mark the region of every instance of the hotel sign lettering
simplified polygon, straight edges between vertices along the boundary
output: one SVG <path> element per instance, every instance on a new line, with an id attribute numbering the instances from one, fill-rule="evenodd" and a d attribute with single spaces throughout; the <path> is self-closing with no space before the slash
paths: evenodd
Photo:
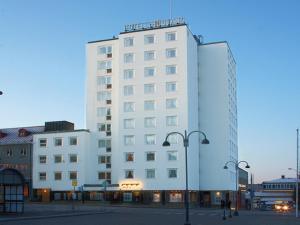
<path id="1" fill-rule="evenodd" d="M 186 24 L 183 18 L 175 18 L 173 19 L 161 20 L 157 20 L 152 22 L 144 23 L 133 24 L 125 25 L 125 32 L 129 32 L 134 31 L 151 29 L 155 28 L 159 28 L 173 26 Z"/>

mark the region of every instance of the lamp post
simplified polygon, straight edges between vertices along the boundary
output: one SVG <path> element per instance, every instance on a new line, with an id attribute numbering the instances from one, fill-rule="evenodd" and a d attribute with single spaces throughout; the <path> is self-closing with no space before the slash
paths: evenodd
<path id="1" fill-rule="evenodd" d="M 189 134 L 185 129 L 184 134 L 183 134 L 179 132 L 172 132 L 168 133 L 162 145 L 164 147 L 169 147 L 170 145 L 170 141 L 169 143 L 168 138 L 170 135 L 177 134 L 181 136 L 183 140 L 183 144 L 185 149 L 185 163 L 186 181 L 185 200 L 185 207 L 186 211 L 185 218 L 186 216 L 184 225 L 191 225 L 190 221 L 189 220 L 189 201 L 188 182 L 188 166 L 187 155 L 187 151 L 189 144 L 189 138 L 191 134 L 195 133 L 199 133 L 203 135 L 204 137 L 204 138 L 201 143 L 204 144 L 209 144 L 209 140 L 206 137 L 205 133 L 201 131 L 195 130 L 197 131 L 191 131 Z"/>
<path id="2" fill-rule="evenodd" d="M 228 169 L 228 166 L 226 166 L 230 163 L 233 163 L 235 165 L 236 173 L 236 200 L 235 207 L 234 216 L 239 216 L 238 209 L 238 174 L 239 164 L 242 163 L 246 163 L 245 169 L 246 168 L 250 168 L 249 164 L 247 163 L 249 162 L 243 161 L 229 161 L 225 163 L 224 168 L 224 169 Z"/>

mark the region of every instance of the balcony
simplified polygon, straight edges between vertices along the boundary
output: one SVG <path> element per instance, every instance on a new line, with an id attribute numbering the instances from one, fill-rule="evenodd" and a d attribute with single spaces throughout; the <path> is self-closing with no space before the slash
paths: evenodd
<path id="1" fill-rule="evenodd" d="M 106 104 L 110 105 L 112 102 L 112 100 L 106 100 Z"/>
<path id="2" fill-rule="evenodd" d="M 107 58 L 112 58 L 112 53 L 108 53 L 107 56 Z"/>
<path id="3" fill-rule="evenodd" d="M 106 120 L 111 120 L 111 115 L 107 115 L 106 118 Z"/>
<path id="4" fill-rule="evenodd" d="M 107 84 L 106 87 L 107 89 L 111 89 L 112 88 L 112 84 Z"/>

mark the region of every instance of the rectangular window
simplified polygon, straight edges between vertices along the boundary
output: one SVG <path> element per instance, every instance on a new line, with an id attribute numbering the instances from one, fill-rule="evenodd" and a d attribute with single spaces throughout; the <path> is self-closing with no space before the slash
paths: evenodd
<path id="1" fill-rule="evenodd" d="M 175 98 L 171 98 L 173 99 L 166 99 L 166 108 L 169 109 L 177 108 L 177 99 Z"/>
<path id="2" fill-rule="evenodd" d="M 124 63 L 132 63 L 134 60 L 134 54 L 132 53 L 125 53 L 124 56 Z"/>
<path id="3" fill-rule="evenodd" d="M 135 120 L 133 119 L 124 119 L 124 129 L 131 129 L 135 128 Z"/>
<path id="4" fill-rule="evenodd" d="M 123 90 L 124 96 L 130 96 L 134 94 L 134 89 L 133 85 L 127 85 L 123 87 Z"/>
<path id="5" fill-rule="evenodd" d="M 112 77 L 110 76 L 98 76 L 97 79 L 97 85 L 103 85 L 112 84 Z"/>
<path id="6" fill-rule="evenodd" d="M 69 155 L 69 162 L 72 163 L 77 163 L 78 161 L 77 155 L 76 154 L 73 154 Z"/>
<path id="7" fill-rule="evenodd" d="M 146 155 L 146 161 L 155 161 L 155 152 L 147 152 Z"/>
<path id="8" fill-rule="evenodd" d="M 46 172 L 40 172 L 39 175 L 39 180 L 41 181 L 45 181 L 47 177 L 46 176 Z"/>
<path id="9" fill-rule="evenodd" d="M 106 179 L 106 173 L 104 172 L 98 172 L 98 178 L 99 180 L 103 180 Z"/>
<path id="10" fill-rule="evenodd" d="M 62 163 L 62 155 L 54 155 L 54 163 Z"/>
<path id="11" fill-rule="evenodd" d="M 54 172 L 54 180 L 62 180 L 62 172 Z"/>
<path id="12" fill-rule="evenodd" d="M 27 150 L 25 149 L 21 149 L 20 153 L 22 156 L 26 156 L 27 154 Z"/>
<path id="13" fill-rule="evenodd" d="M 47 163 L 47 159 L 46 155 L 41 155 L 40 154 L 39 159 L 40 164 L 44 164 Z"/>
<path id="14" fill-rule="evenodd" d="M 111 100 L 111 92 L 109 91 L 100 91 L 98 92 L 97 93 L 97 101 L 100 101 Z"/>
<path id="15" fill-rule="evenodd" d="M 168 169 L 168 178 L 177 178 L 177 169 L 175 169 L 171 168 L 173 169 Z"/>
<path id="16" fill-rule="evenodd" d="M 102 164 L 111 163 L 111 156 L 101 155 L 99 155 L 98 158 L 98 164 Z"/>
<path id="17" fill-rule="evenodd" d="M 69 174 L 69 179 L 72 180 L 77 180 L 77 172 L 75 171 L 70 171 Z"/>
<path id="18" fill-rule="evenodd" d="M 176 65 L 167 65 L 166 68 L 166 73 L 167 75 L 176 74 L 177 73 L 177 69 Z"/>
<path id="19" fill-rule="evenodd" d="M 134 112 L 135 111 L 135 107 L 134 102 L 124 102 L 124 112 Z"/>
<path id="20" fill-rule="evenodd" d="M 108 54 L 112 53 L 112 46 L 99 46 L 98 49 L 98 55 Z"/>
<path id="21" fill-rule="evenodd" d="M 133 162 L 134 160 L 134 153 L 132 152 L 126 152 L 125 155 L 125 161 L 128 162 Z"/>
<path id="22" fill-rule="evenodd" d="M 7 149 L 6 154 L 9 158 L 10 157 L 13 156 L 13 152 L 12 149 Z"/>
<path id="23" fill-rule="evenodd" d="M 148 117 L 144 118 L 144 127 L 147 128 L 155 128 L 156 126 L 156 121 L 155 117 Z"/>
<path id="24" fill-rule="evenodd" d="M 145 51 L 144 54 L 144 60 L 147 61 L 154 60 L 155 58 L 155 52 L 153 51 Z"/>
<path id="25" fill-rule="evenodd" d="M 39 139 L 39 146 L 42 147 L 47 147 L 47 139 L 45 138 L 41 139 Z"/>
<path id="26" fill-rule="evenodd" d="M 124 47 L 129 47 L 133 46 L 134 42 L 134 41 L 133 37 L 126 37 L 128 38 L 124 38 Z"/>
<path id="27" fill-rule="evenodd" d="M 144 84 L 144 94 L 151 94 L 155 92 L 155 85 L 153 84 Z"/>
<path id="28" fill-rule="evenodd" d="M 56 138 L 54 138 L 54 145 L 57 146 L 62 146 L 63 142 L 62 144 L 62 138 L 58 137 Z"/>
<path id="29" fill-rule="evenodd" d="M 144 77 L 153 77 L 155 74 L 155 68 L 153 67 L 145 67 L 144 70 Z"/>
<path id="30" fill-rule="evenodd" d="M 177 116 L 167 116 L 166 119 L 166 125 L 167 127 L 176 126 L 178 125 L 178 121 Z"/>
<path id="31" fill-rule="evenodd" d="M 69 140 L 69 144 L 72 145 L 77 145 L 77 137 L 70 137 Z"/>
<path id="32" fill-rule="evenodd" d="M 154 35 L 145 35 L 144 38 L 144 44 L 153 44 L 154 42 Z"/>
<path id="33" fill-rule="evenodd" d="M 148 145 L 155 145 L 156 143 L 156 135 L 152 134 L 146 134 L 145 137 L 145 144 Z"/>
<path id="34" fill-rule="evenodd" d="M 171 49 L 166 49 L 166 57 L 168 58 L 172 58 L 176 57 L 176 53 L 177 55 L 176 50 L 177 49 L 173 48 Z"/>
<path id="35" fill-rule="evenodd" d="M 168 160 L 171 161 L 176 161 L 178 157 L 178 152 L 176 151 L 169 151 L 167 152 Z"/>
<path id="36" fill-rule="evenodd" d="M 98 70 L 105 70 L 113 68 L 112 67 L 112 61 L 98 61 L 98 62 L 97 66 Z"/>
<path id="37" fill-rule="evenodd" d="M 134 70 L 132 69 L 126 69 L 125 71 L 124 69 L 123 77 L 124 75 L 124 80 L 128 80 L 133 79 L 134 75 Z"/>
<path id="38" fill-rule="evenodd" d="M 98 142 L 98 147 L 101 148 L 110 148 L 111 146 L 111 140 L 109 139 L 99 139 Z"/>
<path id="39" fill-rule="evenodd" d="M 175 92 L 177 90 L 177 86 L 176 82 L 166 82 L 166 92 Z"/>
<path id="40" fill-rule="evenodd" d="M 97 110 L 97 116 L 100 117 L 108 115 L 107 114 L 107 108 L 105 107 L 98 107 Z"/>
<path id="41" fill-rule="evenodd" d="M 149 179 L 154 179 L 155 177 L 155 169 L 146 169 L 146 178 Z"/>
<path id="42" fill-rule="evenodd" d="M 136 144 L 135 143 L 135 139 L 134 135 L 125 135 L 124 138 L 124 145 L 128 146 Z"/>
<path id="43" fill-rule="evenodd" d="M 125 178 L 128 179 L 133 179 L 134 177 L 134 171 L 132 170 L 125 170 Z"/>
<path id="44" fill-rule="evenodd" d="M 166 35 L 166 41 L 175 41 L 176 39 L 176 32 L 167 32 Z"/>
<path id="45" fill-rule="evenodd" d="M 155 108 L 155 101 L 153 100 L 148 100 L 144 101 L 144 110 L 147 111 L 153 111 Z"/>

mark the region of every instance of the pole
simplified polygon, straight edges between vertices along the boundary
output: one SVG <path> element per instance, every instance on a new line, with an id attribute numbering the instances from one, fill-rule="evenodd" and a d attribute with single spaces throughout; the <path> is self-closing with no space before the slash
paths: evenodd
<path id="1" fill-rule="evenodd" d="M 185 199 L 186 216 L 186 220 L 184 225 L 190 225 L 189 218 L 189 200 L 188 183 L 188 169 L 187 158 L 187 154 L 188 140 L 187 131 L 185 130 L 184 142 L 185 152 L 185 159 L 186 175 L 186 182 Z"/>
<path id="2" fill-rule="evenodd" d="M 238 211 L 238 164 L 237 162 L 235 166 L 236 168 L 236 196 L 235 209 L 234 216 L 239 216 Z"/>
<path id="3" fill-rule="evenodd" d="M 72 210 L 73 212 L 75 208 L 74 205 L 74 200 L 75 190 L 75 186 L 73 186 L 73 192 L 71 198 L 72 196 Z"/>
<path id="4" fill-rule="evenodd" d="M 299 165 L 299 129 L 295 130 L 297 131 L 297 148 L 296 146 L 297 152 L 297 158 L 296 173 L 296 219 L 298 216 L 298 211 L 299 191 L 298 183 L 299 175 L 299 167 L 298 169 Z"/>

